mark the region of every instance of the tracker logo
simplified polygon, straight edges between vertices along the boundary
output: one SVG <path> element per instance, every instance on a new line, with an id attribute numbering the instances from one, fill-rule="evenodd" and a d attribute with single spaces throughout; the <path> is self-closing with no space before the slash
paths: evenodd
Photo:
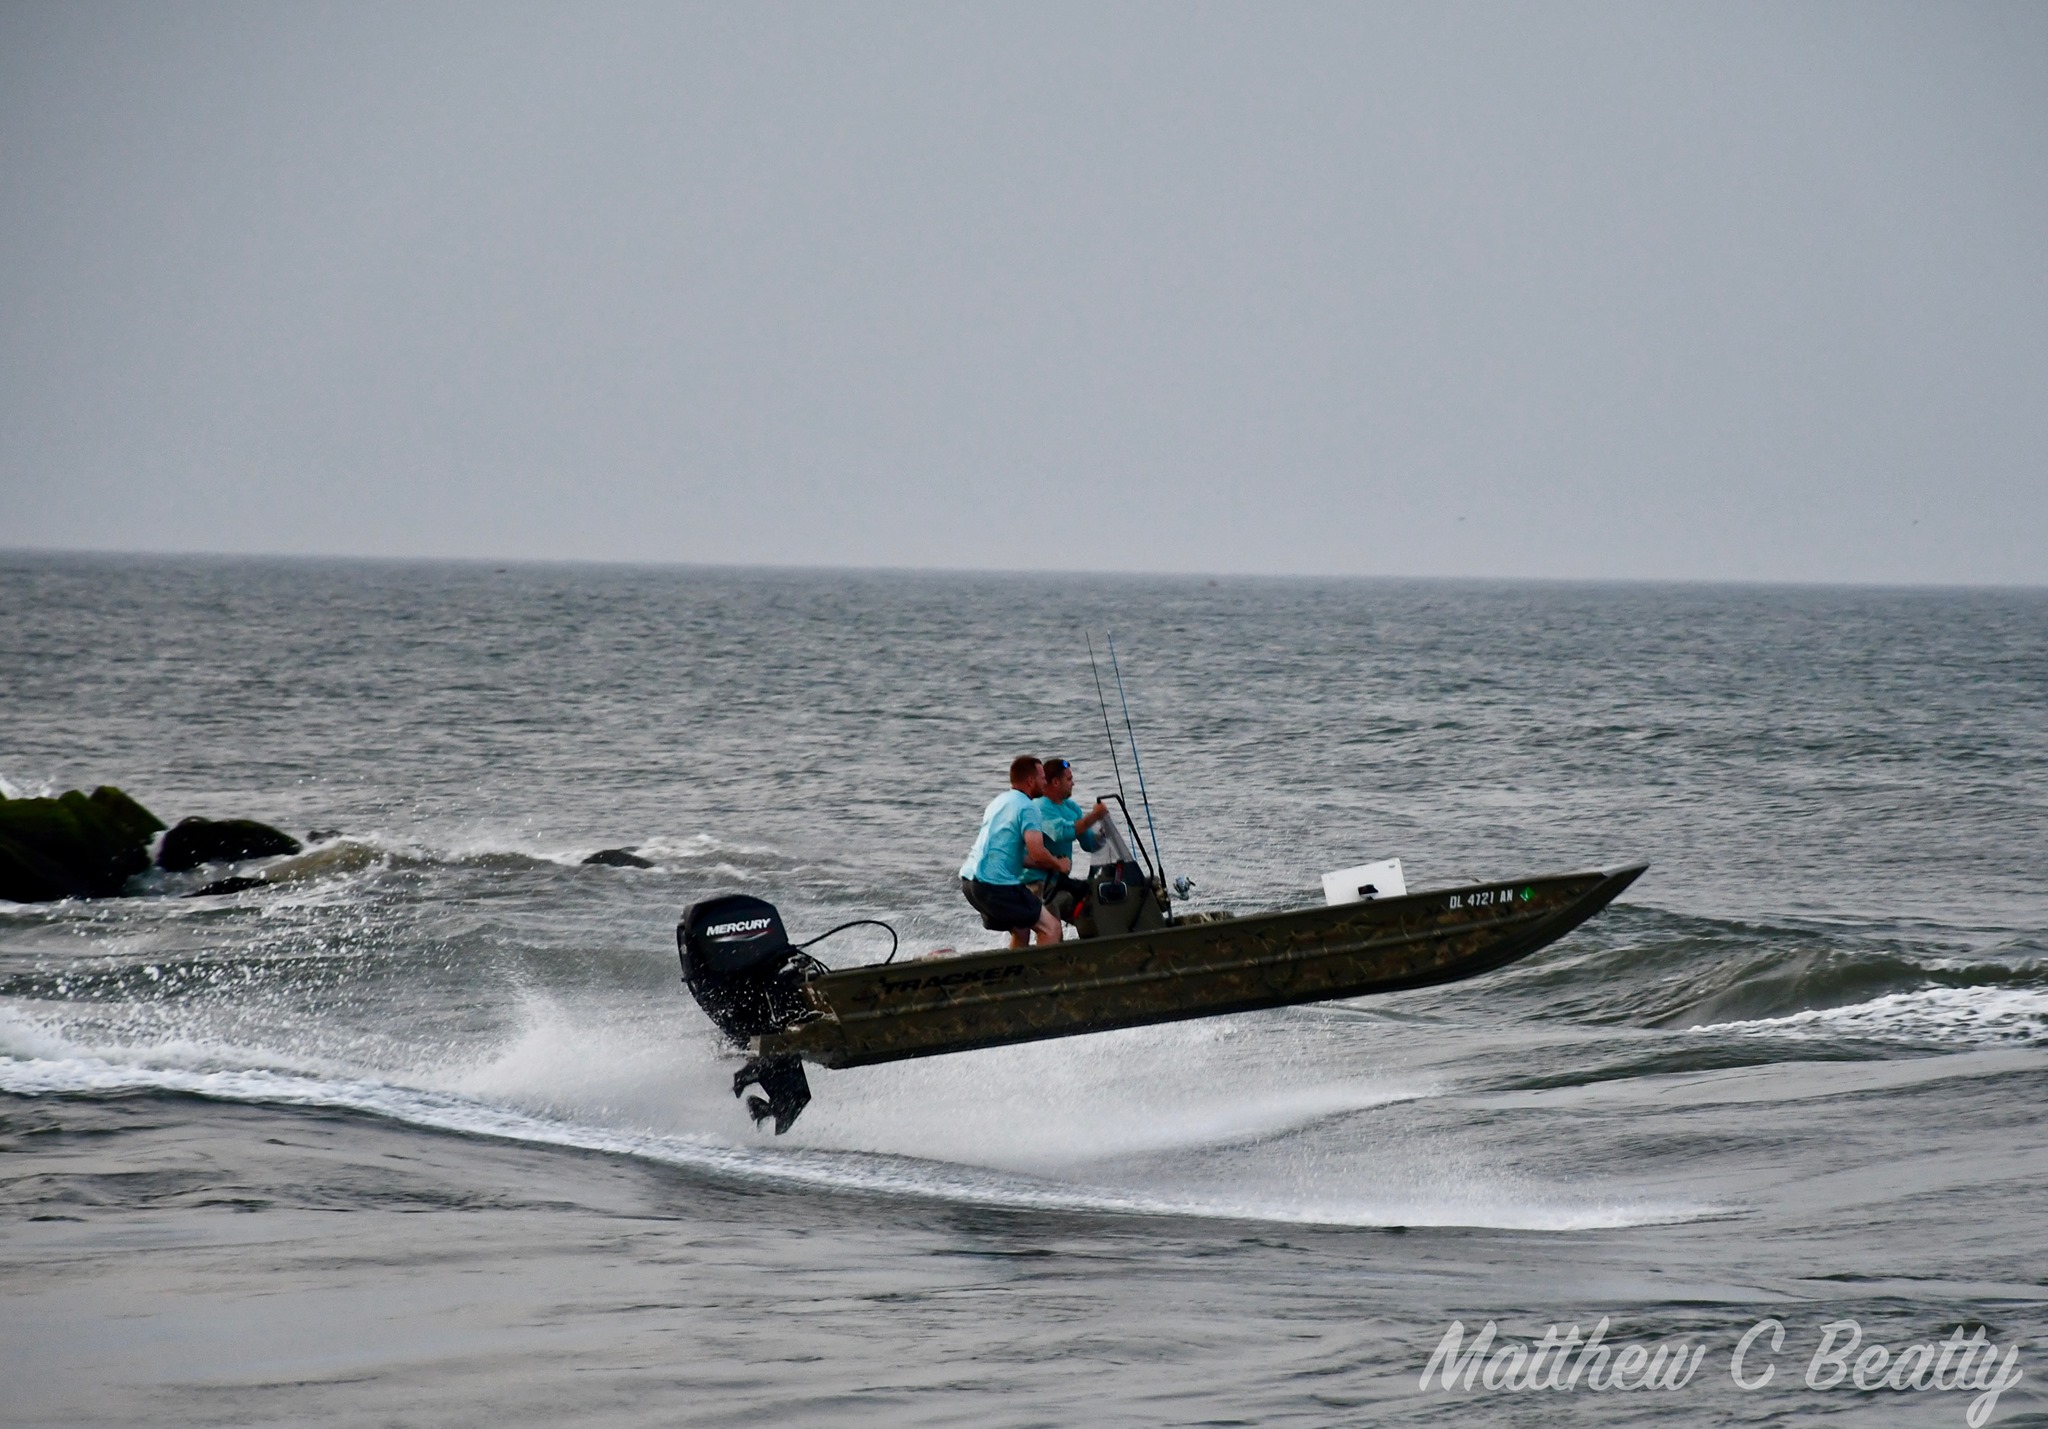
<path id="1" fill-rule="evenodd" d="M 772 927 L 773 919 L 760 917 L 711 926 L 704 930 L 703 937 L 714 938 L 732 936 L 756 936 Z"/>

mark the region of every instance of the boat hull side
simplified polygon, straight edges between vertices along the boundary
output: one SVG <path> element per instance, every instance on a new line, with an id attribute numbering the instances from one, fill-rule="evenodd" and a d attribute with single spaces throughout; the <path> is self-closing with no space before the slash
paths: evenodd
<path id="1" fill-rule="evenodd" d="M 757 1055 L 796 1055 L 834 1069 L 1194 1018 L 1419 988 L 1466 979 L 1514 962 L 1566 935 L 1605 906 L 1644 870 L 1638 866 L 1445 889 L 1368 903 L 1306 909 L 1014 951 L 996 951 L 834 972 L 811 980 L 805 991 L 820 1016 L 755 1041 Z"/>

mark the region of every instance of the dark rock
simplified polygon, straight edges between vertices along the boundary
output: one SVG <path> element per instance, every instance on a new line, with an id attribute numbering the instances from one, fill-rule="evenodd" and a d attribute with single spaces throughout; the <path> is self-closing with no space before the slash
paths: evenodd
<path id="1" fill-rule="evenodd" d="M 116 787 L 102 786 L 88 796 L 74 790 L 50 799 L 0 799 L 0 897 L 14 902 L 40 902 L 72 897 L 100 897 L 118 894 L 128 878 L 149 868 L 149 839 L 164 823 Z"/>
<path id="2" fill-rule="evenodd" d="M 258 877 L 234 876 L 211 883 L 185 896 L 192 897 L 231 894 L 257 888 L 271 887 L 268 880 Z"/>
<path id="3" fill-rule="evenodd" d="M 34 848 L 0 835 L 0 897 L 19 904 L 96 896 L 96 880 L 63 859 L 47 857 Z"/>
<path id="4" fill-rule="evenodd" d="M 343 837 L 343 831 L 339 829 L 317 829 L 308 832 L 306 837 L 308 843 L 316 843 Z"/>
<path id="5" fill-rule="evenodd" d="M 297 853 L 303 847 L 296 839 L 266 824 L 246 819 L 212 820 L 196 817 L 184 818 L 166 834 L 157 857 L 158 866 L 169 871 L 186 871 L 202 864 Z"/>
<path id="6" fill-rule="evenodd" d="M 655 866 L 651 861 L 638 855 L 629 848 L 600 849 L 582 861 L 586 865 L 599 865 L 617 867 L 650 868 Z"/>

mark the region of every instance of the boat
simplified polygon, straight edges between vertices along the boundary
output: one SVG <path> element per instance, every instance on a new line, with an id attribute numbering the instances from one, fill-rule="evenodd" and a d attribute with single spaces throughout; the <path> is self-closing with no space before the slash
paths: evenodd
<path id="1" fill-rule="evenodd" d="M 699 902 L 687 909 L 676 931 L 684 982 L 709 1017 L 750 1057 L 734 1076 L 735 1097 L 758 1085 L 746 1104 L 756 1123 L 773 1118 L 777 1135 L 786 1132 L 811 1098 L 803 1063 L 842 1069 L 1166 1022 L 1423 988 L 1468 979 L 1503 967 L 1559 940 L 1605 907 L 1647 869 L 1645 864 L 1477 883 L 1343 903 L 1246 915 L 1172 912 L 1164 877 L 1121 859 L 1092 872 L 1078 940 L 927 958 L 832 970 L 790 940 L 772 903 L 735 893 Z"/>

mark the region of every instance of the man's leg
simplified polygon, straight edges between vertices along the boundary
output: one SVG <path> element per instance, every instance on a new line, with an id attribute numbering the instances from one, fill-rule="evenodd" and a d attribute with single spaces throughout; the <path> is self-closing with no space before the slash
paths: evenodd
<path id="1" fill-rule="evenodd" d="M 1042 945 L 1056 943 L 1062 940 L 1062 931 L 1060 921 L 1050 907 L 1042 906 L 1037 923 L 1031 931 L 1037 943 Z M 1022 947 L 1024 934 L 1020 933 L 1012 935 L 1019 940 L 1013 944 L 1014 947 Z"/>

